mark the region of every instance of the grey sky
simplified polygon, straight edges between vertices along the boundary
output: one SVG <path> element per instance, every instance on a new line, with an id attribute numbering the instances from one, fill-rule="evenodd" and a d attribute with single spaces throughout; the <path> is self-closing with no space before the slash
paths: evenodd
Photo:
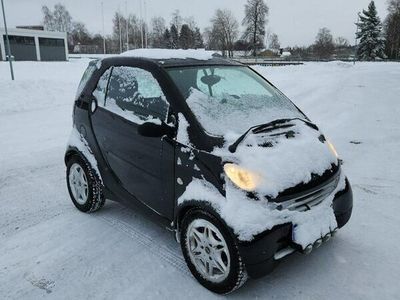
<path id="1" fill-rule="evenodd" d="M 335 36 L 343 36 L 353 43 L 355 27 L 354 23 L 357 18 L 357 12 L 367 7 L 370 0 L 266 0 L 270 10 L 268 28 L 279 35 L 282 46 L 307 45 L 313 42 L 319 28 L 324 27 L 330 28 Z M 71 14 L 74 20 L 83 21 L 92 33 L 102 32 L 101 4 L 102 0 L 4 0 L 6 9 L 9 26 L 39 24 L 42 18 L 41 9 L 42 5 L 52 6 L 59 2 L 64 3 Z M 147 13 L 148 19 L 155 15 L 163 16 L 169 23 L 170 15 L 175 9 L 179 9 L 182 16 L 194 16 L 197 22 L 202 29 L 208 26 L 210 20 L 216 8 L 226 8 L 231 9 L 240 23 L 243 17 L 245 0 L 203 0 L 199 1 L 181 0 L 147 0 Z M 125 0 L 103 0 L 105 13 L 105 33 L 111 33 L 113 13 L 120 7 L 121 11 L 125 13 Z M 386 16 L 386 0 L 375 0 L 381 20 Z M 128 11 L 139 15 L 139 0 L 127 0 Z"/>

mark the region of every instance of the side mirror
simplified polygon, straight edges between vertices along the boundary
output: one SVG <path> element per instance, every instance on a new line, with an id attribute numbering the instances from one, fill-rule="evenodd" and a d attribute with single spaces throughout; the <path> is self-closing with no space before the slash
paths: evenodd
<path id="1" fill-rule="evenodd" d="M 169 127 L 163 123 L 161 125 L 150 122 L 146 122 L 138 126 L 138 132 L 141 136 L 148 137 L 153 137 L 153 138 L 157 137 L 161 137 L 165 135 L 170 135 L 173 129 Z"/>

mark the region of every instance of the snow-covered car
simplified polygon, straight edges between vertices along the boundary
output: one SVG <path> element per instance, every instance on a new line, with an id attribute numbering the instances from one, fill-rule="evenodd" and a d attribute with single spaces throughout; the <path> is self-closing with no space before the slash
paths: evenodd
<path id="1" fill-rule="evenodd" d="M 188 266 L 194 276 L 203 286 L 216 293 L 228 293 L 240 287 L 248 277 L 257 278 L 269 273 L 281 259 L 294 252 L 308 253 L 330 239 L 351 217 L 353 202 L 351 187 L 341 168 L 341 163 L 333 146 L 314 124 L 286 97 L 272 84 L 252 69 L 236 62 L 220 58 L 202 50 L 134 50 L 121 55 L 91 62 L 81 79 L 73 110 L 73 129 L 65 155 L 67 185 L 72 201 L 78 209 L 84 212 L 93 212 L 101 208 L 107 199 L 114 200 L 141 211 L 163 226 L 175 233 Z"/>

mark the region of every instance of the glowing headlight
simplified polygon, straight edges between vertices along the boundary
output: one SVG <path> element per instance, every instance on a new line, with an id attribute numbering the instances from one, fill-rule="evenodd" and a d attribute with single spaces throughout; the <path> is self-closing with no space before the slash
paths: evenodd
<path id="1" fill-rule="evenodd" d="M 242 189 L 248 191 L 254 191 L 256 187 L 260 184 L 261 180 L 261 179 L 260 175 L 245 169 L 235 164 L 228 163 L 224 165 L 224 170 L 229 179 L 237 186 Z"/>
<path id="2" fill-rule="evenodd" d="M 333 154 L 334 154 L 337 159 L 339 157 L 337 152 L 333 144 L 328 140 L 327 139 L 327 143 L 328 147 L 332 153 Z"/>

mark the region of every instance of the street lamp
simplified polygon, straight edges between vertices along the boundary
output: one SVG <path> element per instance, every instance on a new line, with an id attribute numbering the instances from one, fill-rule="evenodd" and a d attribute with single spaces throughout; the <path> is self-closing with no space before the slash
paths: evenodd
<path id="1" fill-rule="evenodd" d="M 5 31 L 6 39 L 6 58 L 8 54 L 8 58 L 10 66 L 10 71 L 12 80 L 14 80 L 14 75 L 12 63 L 12 58 L 10 46 L 7 27 L 6 20 L 6 18 L 5 13 L 3 0 L 1 0 L 2 9 L 4 22 Z"/>

